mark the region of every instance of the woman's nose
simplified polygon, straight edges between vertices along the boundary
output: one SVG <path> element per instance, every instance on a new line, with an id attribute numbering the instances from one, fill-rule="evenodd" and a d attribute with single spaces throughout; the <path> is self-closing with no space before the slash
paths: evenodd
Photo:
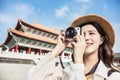
<path id="1" fill-rule="evenodd" d="M 85 37 L 85 41 L 89 40 L 90 39 L 90 35 L 87 33 L 83 36 Z"/>

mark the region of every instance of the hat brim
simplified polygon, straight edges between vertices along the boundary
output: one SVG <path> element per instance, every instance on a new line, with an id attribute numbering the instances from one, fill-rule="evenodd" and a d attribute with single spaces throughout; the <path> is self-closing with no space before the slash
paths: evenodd
<path id="1" fill-rule="evenodd" d="M 82 24 L 84 24 L 90 22 L 95 22 L 101 26 L 101 27 L 108 36 L 110 40 L 110 42 L 113 48 L 115 41 L 115 32 L 110 22 L 103 17 L 98 15 L 93 14 L 89 14 L 89 15 L 82 16 L 73 21 L 71 25 L 73 27 L 77 27 L 81 25 Z"/>

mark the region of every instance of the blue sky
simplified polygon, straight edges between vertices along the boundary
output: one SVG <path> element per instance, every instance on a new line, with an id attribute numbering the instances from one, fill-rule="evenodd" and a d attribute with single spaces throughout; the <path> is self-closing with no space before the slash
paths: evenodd
<path id="1" fill-rule="evenodd" d="M 114 52 L 120 52 L 120 9 L 120 1 L 118 0 L 0 0 L 0 44 L 2 44 L 5 40 L 7 36 L 7 29 L 10 28 L 15 28 L 16 24 L 17 24 L 17 20 L 20 18 L 29 23 L 32 24 L 36 21 L 38 21 L 40 24 L 51 27 L 56 28 L 59 30 L 60 30 L 69 26 L 74 19 L 82 15 L 89 14 L 98 14 L 103 16 L 111 22 L 114 27 L 117 36 L 116 37 L 116 41 L 114 49 L 113 47 Z"/>

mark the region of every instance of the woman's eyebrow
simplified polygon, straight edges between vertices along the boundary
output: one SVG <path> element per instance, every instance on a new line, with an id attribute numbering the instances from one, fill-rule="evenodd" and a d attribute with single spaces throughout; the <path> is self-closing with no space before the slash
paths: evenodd
<path id="1" fill-rule="evenodd" d="M 87 32 L 96 32 L 96 30 L 90 30 Z"/>

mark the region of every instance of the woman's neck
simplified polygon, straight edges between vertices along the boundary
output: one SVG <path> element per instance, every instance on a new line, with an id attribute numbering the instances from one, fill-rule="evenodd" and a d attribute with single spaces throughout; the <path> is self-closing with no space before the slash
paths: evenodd
<path id="1" fill-rule="evenodd" d="M 99 61 L 98 54 L 92 54 L 90 55 L 85 55 L 84 58 L 85 70 L 85 74 L 89 72 L 98 61 Z"/>

